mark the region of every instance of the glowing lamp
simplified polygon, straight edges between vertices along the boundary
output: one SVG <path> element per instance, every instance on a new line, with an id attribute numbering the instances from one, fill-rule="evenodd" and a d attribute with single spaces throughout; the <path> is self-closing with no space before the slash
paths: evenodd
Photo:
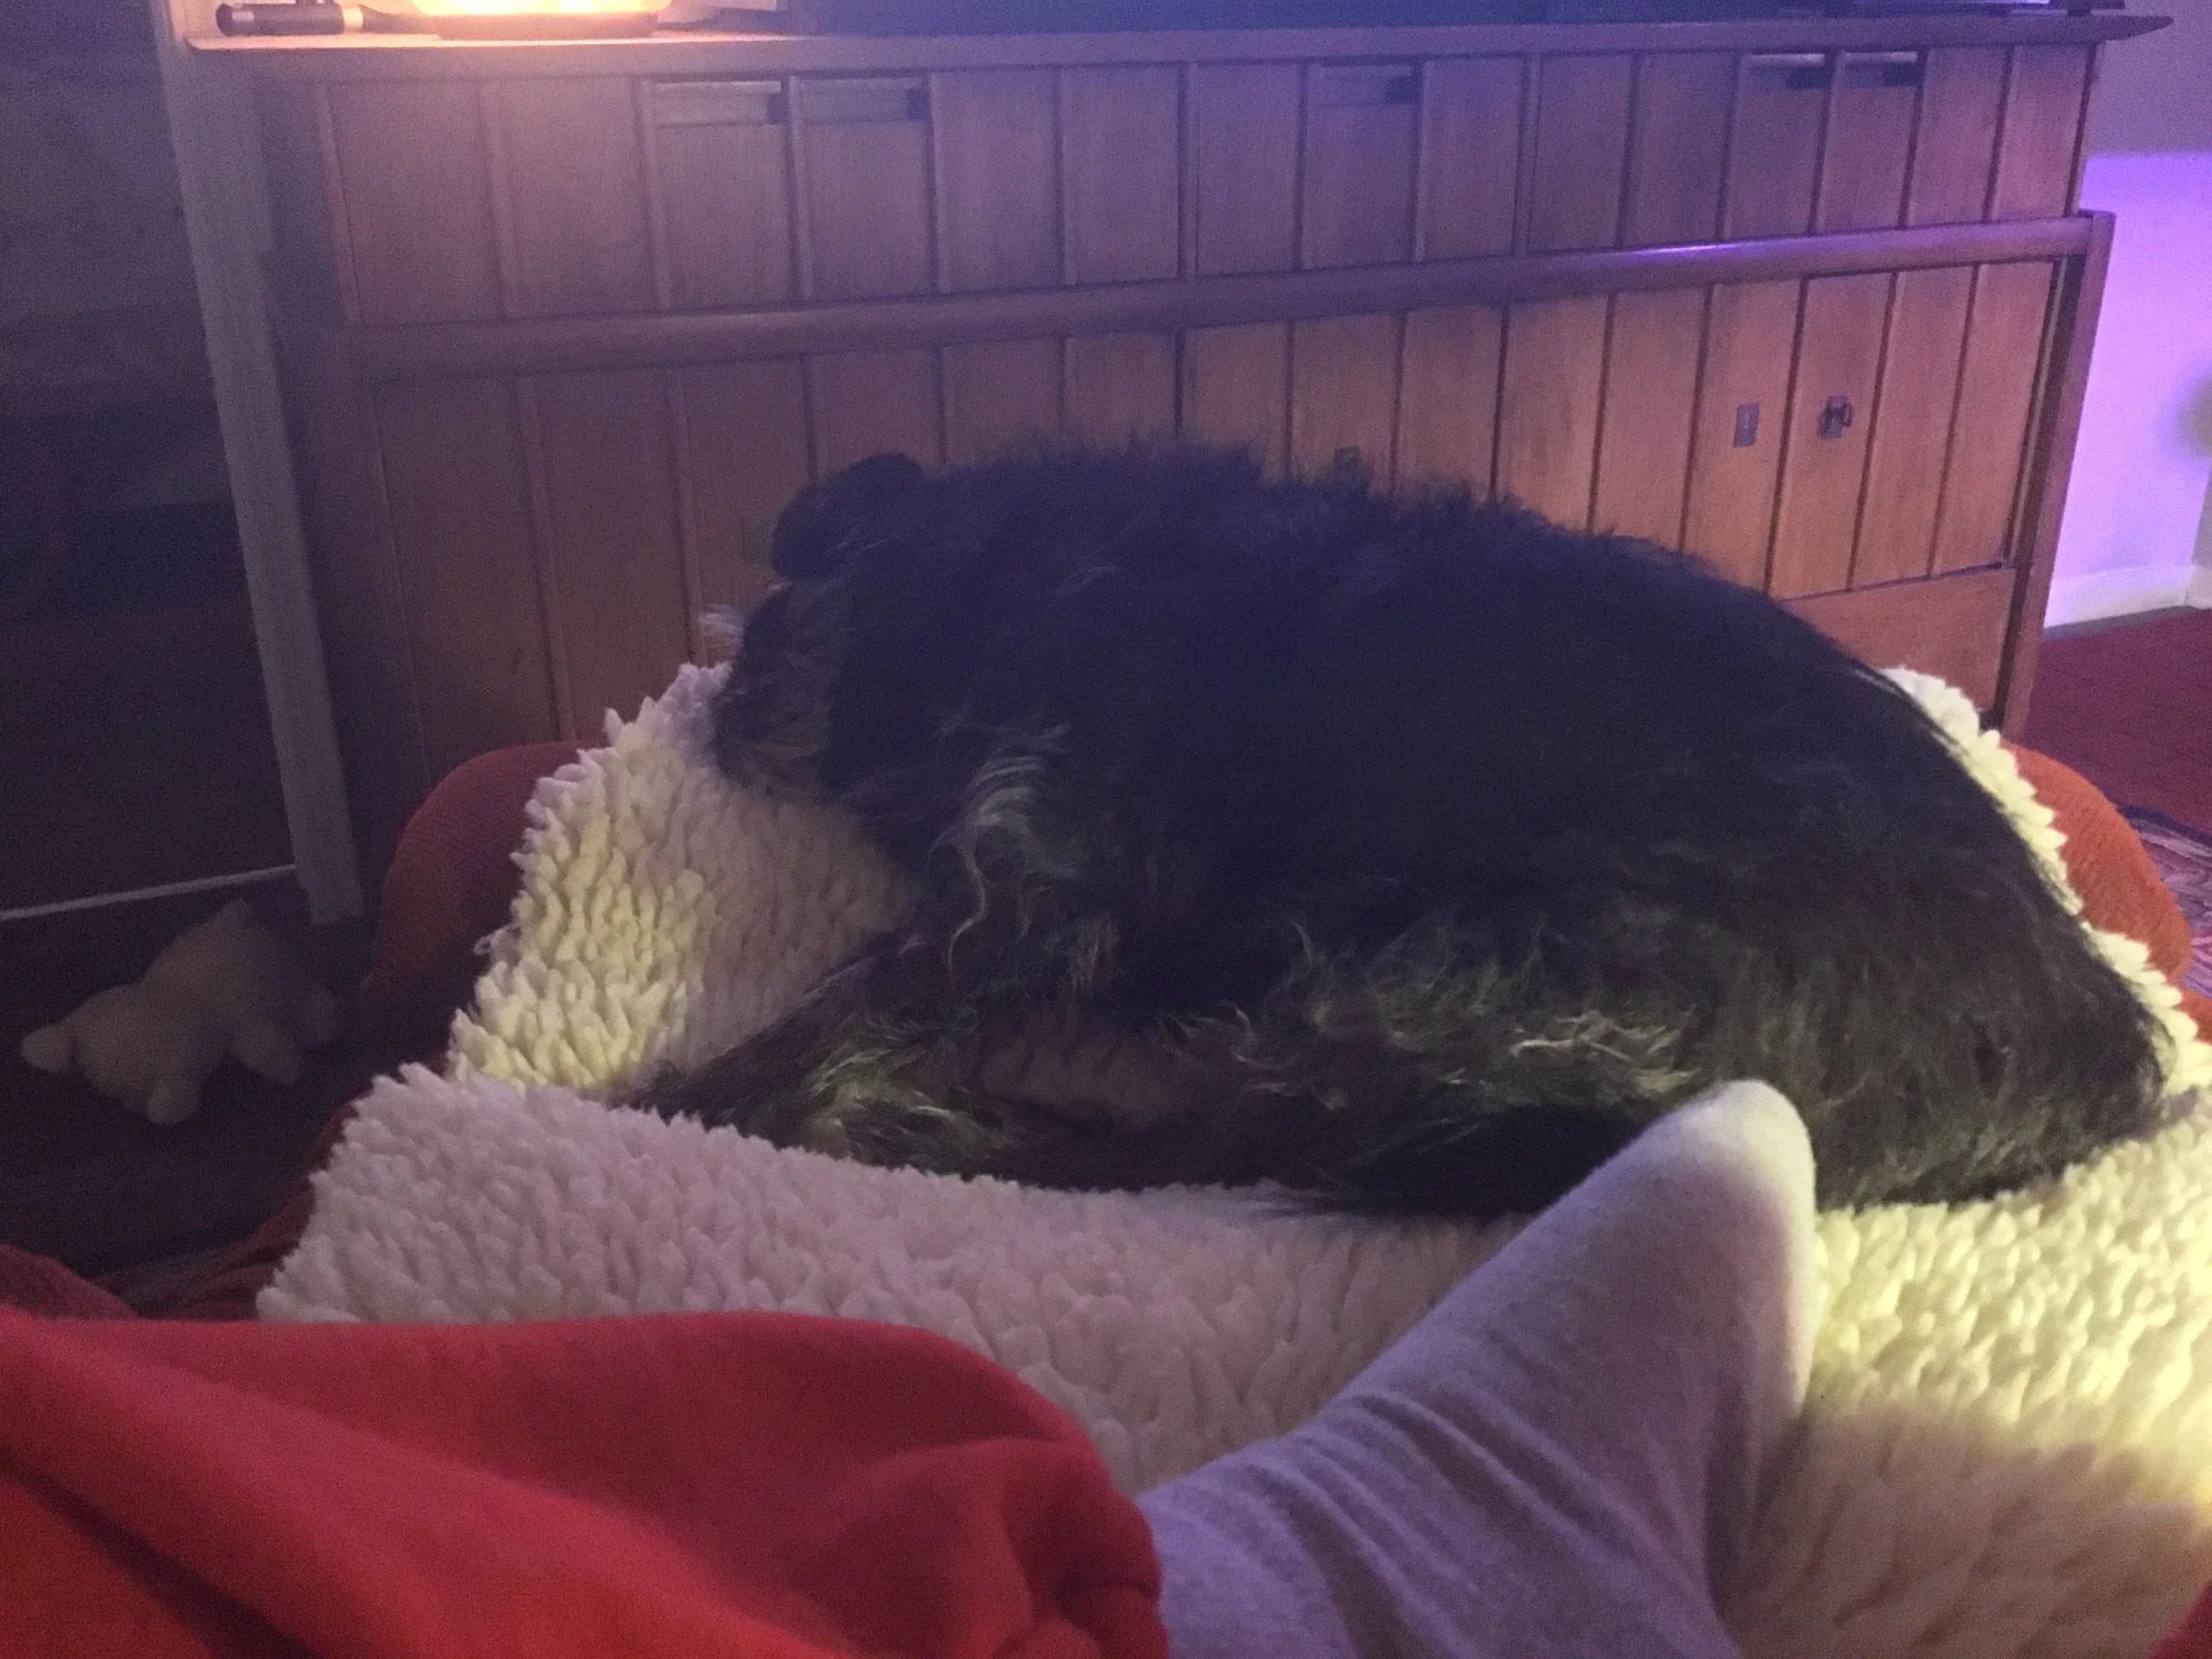
<path id="1" fill-rule="evenodd" d="M 637 0 L 416 0 L 423 24 L 442 37 L 460 39 L 613 37 L 651 34 L 658 20 L 658 10 L 640 8 Z"/>

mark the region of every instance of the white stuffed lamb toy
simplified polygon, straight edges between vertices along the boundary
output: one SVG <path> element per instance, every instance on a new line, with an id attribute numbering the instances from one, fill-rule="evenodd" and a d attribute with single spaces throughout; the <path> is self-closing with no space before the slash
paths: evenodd
<path id="1" fill-rule="evenodd" d="M 163 1126 L 181 1122 L 199 1110 L 202 1083 L 227 1055 L 262 1077 L 281 1083 L 296 1082 L 304 1071 L 306 1052 L 332 1040 L 340 1030 L 337 1003 L 287 944 L 260 924 L 239 899 L 171 941 L 137 982 L 99 992 L 60 1021 L 31 1032 L 21 1045 L 24 1060 L 51 1073 L 80 1075 L 99 1092 Z"/>

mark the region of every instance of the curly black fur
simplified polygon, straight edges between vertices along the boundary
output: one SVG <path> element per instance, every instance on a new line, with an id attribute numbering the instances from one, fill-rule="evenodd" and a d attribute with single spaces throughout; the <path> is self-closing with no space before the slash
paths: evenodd
<path id="1" fill-rule="evenodd" d="M 2153 1024 L 2049 889 L 2024 842 L 1913 702 L 1779 607 L 1648 543 L 1564 531 L 1523 511 L 1442 491 L 1390 499 L 1353 475 L 1270 481 L 1242 455 L 1142 447 L 1113 454 L 1047 451 L 933 475 L 897 455 L 868 460 L 802 493 L 779 521 L 772 556 L 785 582 L 752 616 L 715 714 L 718 760 L 738 779 L 849 807 L 913 880 L 912 914 L 782 1022 L 693 1075 L 661 1078 L 644 1103 L 874 1160 L 1086 1187 L 1272 1179 L 1350 1205 L 1488 1216 L 1550 1200 L 1650 1119 L 1722 1078 L 1764 1077 L 1798 1104 L 1812 1130 L 1824 1203 L 1961 1199 L 2044 1176 L 2152 1122 L 2160 1075 Z M 1007 1054 L 1052 1046 L 1136 1054 L 1143 1112 L 1027 1097 Z"/>

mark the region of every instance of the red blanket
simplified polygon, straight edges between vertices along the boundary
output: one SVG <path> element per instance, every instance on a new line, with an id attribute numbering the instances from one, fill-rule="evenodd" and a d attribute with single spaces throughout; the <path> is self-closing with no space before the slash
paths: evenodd
<path id="1" fill-rule="evenodd" d="M 2212 1659 L 2212 1588 L 2208 1588 L 2199 1598 L 2183 1622 L 2158 1643 L 2148 1659 Z"/>
<path id="2" fill-rule="evenodd" d="M 824 1654 L 1165 1657 L 1149 1533 L 1075 1426 L 1014 1377 L 951 1344 L 918 1332 L 799 1316 L 718 1315 L 503 1326 L 279 1327 L 47 1320 L 0 1313 L 0 1655 L 273 1654 L 813 1659 Z"/>

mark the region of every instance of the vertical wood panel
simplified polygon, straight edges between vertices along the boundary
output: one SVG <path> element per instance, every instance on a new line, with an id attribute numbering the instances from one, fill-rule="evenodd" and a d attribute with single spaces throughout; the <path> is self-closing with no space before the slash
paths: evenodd
<path id="1" fill-rule="evenodd" d="M 2075 164 L 2092 48 L 2087 46 L 2037 45 L 2013 48 L 1990 217 L 2001 220 L 2055 216 L 2068 211 L 2072 195 Z"/>
<path id="2" fill-rule="evenodd" d="M 1057 77 L 1051 69 L 988 71 L 938 75 L 931 82 L 931 126 L 936 149 L 944 288 L 954 291 L 1037 287 L 1057 283 L 1061 277 L 1057 119 Z"/>
<path id="3" fill-rule="evenodd" d="M 656 193 L 671 303 L 678 309 L 778 305 L 795 298 L 786 121 L 762 118 L 746 120 L 664 122 L 655 124 L 652 147 Z M 764 93 L 756 102 L 763 117 L 772 114 L 774 94 Z"/>
<path id="4" fill-rule="evenodd" d="M 1311 65 L 1307 69 L 1302 225 L 1304 265 L 1314 268 L 1404 262 L 1412 252 L 1419 78 L 1415 65 L 1403 63 L 1376 65 Z"/>
<path id="5" fill-rule="evenodd" d="M 1896 279 L 1879 395 L 1870 445 L 1866 498 L 1853 565 L 1852 585 L 1862 587 L 1927 575 L 1932 568 L 1932 549 L 1972 289 L 1972 269 L 1950 268 L 1902 271 Z"/>
<path id="6" fill-rule="evenodd" d="M 1891 278 L 1883 272 L 1810 279 L 1807 282 L 1769 585 L 1778 598 L 1841 590 L 1849 585 L 1857 519 L 1864 482 Z M 1823 416 L 1841 398 L 1848 423 L 1837 425 Z"/>
<path id="7" fill-rule="evenodd" d="M 335 146 L 325 137 L 329 123 L 328 88 L 314 84 L 264 83 L 253 89 L 257 127 L 265 172 L 273 245 L 289 265 L 300 270 L 329 273 L 334 279 L 340 268 L 333 212 Z"/>
<path id="8" fill-rule="evenodd" d="M 344 747 L 344 782 L 365 870 L 384 868 L 410 813 L 434 782 L 425 756 L 419 686 L 378 435 L 370 394 L 354 383 L 345 361 L 340 335 L 332 331 L 286 353 L 287 410 L 297 422 L 302 513 L 312 542 L 315 609 L 322 627 L 336 724 Z"/>
<path id="9" fill-rule="evenodd" d="M 1624 245 L 1638 246 L 1710 241 L 1718 234 L 1726 143 L 1737 72 L 1733 54 L 1717 53 L 1653 53 L 1642 58 L 1638 69 L 1623 232 Z"/>
<path id="10" fill-rule="evenodd" d="M 1760 54 L 1746 54 L 1741 73 L 1732 131 L 1723 234 L 1729 238 L 1803 234 L 1810 227 L 1818 175 L 1826 98 L 1825 84 L 1795 85 L 1789 76 L 1766 67 Z"/>
<path id="11" fill-rule="evenodd" d="M 470 756 L 499 746 L 560 734 L 530 526 L 529 488 L 512 388 L 499 380 L 452 380 L 385 388 L 375 396 L 373 409 L 428 770 L 433 779 Z"/>
<path id="12" fill-rule="evenodd" d="M 1173 278 L 1179 269 L 1181 166 L 1181 97 L 1179 73 L 1172 67 L 1071 68 L 1063 73 L 1062 95 L 1067 278 L 1077 283 Z"/>
<path id="13" fill-rule="evenodd" d="M 1700 289 L 1621 294 L 1613 300 L 1592 527 L 1644 537 L 1670 546 L 1681 545 L 1707 299 Z"/>
<path id="14" fill-rule="evenodd" d="M 2043 637 L 2039 625 L 2047 612 L 2065 499 L 2066 468 L 2078 435 L 2089 375 L 2089 352 L 2108 270 L 2114 220 L 2097 214 L 2088 223 L 2088 245 L 2080 258 L 2053 261 L 2042 362 L 2026 448 L 2029 468 L 2020 490 L 2017 522 L 2007 550 L 2017 604 L 2005 643 L 1999 714 L 2007 737 L 2022 738 L 2031 712 Z"/>
<path id="15" fill-rule="evenodd" d="M 1617 241 L 1627 143 L 1634 59 L 1624 54 L 1547 57 L 1540 60 L 1536 137 L 1532 162 L 1527 246 L 1531 253 L 1611 246 Z"/>
<path id="16" fill-rule="evenodd" d="M 545 515 L 536 529 L 549 571 L 569 735 L 594 740 L 608 709 L 630 717 L 645 697 L 658 693 L 689 652 L 696 596 L 690 589 L 675 485 L 675 442 L 666 385 L 658 372 L 625 370 L 537 377 L 525 390 L 536 430 L 537 491 Z"/>
<path id="17" fill-rule="evenodd" d="M 1202 442 L 1249 448 L 1265 467 L 1278 473 L 1286 467 L 1290 330 L 1286 323 L 1259 323 L 1191 330 L 1183 339 L 1181 421 L 1184 435 Z"/>
<path id="18" fill-rule="evenodd" d="M 2050 290 L 2051 268 L 2044 263 L 1983 266 L 1977 275 L 1936 537 L 1935 567 L 1938 573 L 1999 563 L 2007 556 L 2013 505 L 2017 497 Z"/>
<path id="19" fill-rule="evenodd" d="M 926 104 L 916 80 L 910 99 L 899 94 L 900 82 L 793 81 L 794 140 L 802 213 L 802 292 L 809 299 L 833 300 L 916 294 L 931 287 L 931 170 L 927 121 L 918 112 Z M 861 118 L 849 113 L 856 91 L 877 108 Z"/>
<path id="20" fill-rule="evenodd" d="M 1415 310 L 1405 318 L 1395 479 L 1403 485 L 1433 480 L 1465 481 L 1480 496 L 1491 493 L 1504 319 L 1502 308 L 1471 306 Z"/>
<path id="21" fill-rule="evenodd" d="M 1609 305 L 1605 296 L 1592 296 L 1513 305 L 1508 312 L 1499 412 L 1497 486 L 1500 494 L 1515 498 L 1564 526 L 1584 528 L 1589 518 Z"/>
<path id="22" fill-rule="evenodd" d="M 650 310 L 656 302 L 646 209 L 647 196 L 633 85 L 626 79 L 595 77 L 571 79 L 486 79 L 482 92 L 495 150 L 495 199 L 503 219 L 501 240 L 507 310 L 518 317 Z"/>
<path id="23" fill-rule="evenodd" d="M 1195 203 L 1194 264 L 1198 275 L 1291 270 L 1297 252 L 1300 69 L 1296 64 L 1193 66 L 1188 77 Z"/>
<path id="24" fill-rule="evenodd" d="M 474 82 L 437 81 L 334 84 L 327 91 L 342 197 L 343 269 L 354 316 L 371 324 L 484 319 L 498 316 L 501 309 L 497 243 L 483 118 Z"/>
<path id="25" fill-rule="evenodd" d="M 1931 49 L 1927 54 L 1905 220 L 1913 225 L 1972 222 L 1984 218 L 1993 178 L 2007 55 L 2001 46 Z"/>
<path id="26" fill-rule="evenodd" d="M 2018 575 L 2013 571 L 1993 570 L 1934 581 L 1824 595 L 1789 602 L 1788 607 L 1863 661 L 1878 667 L 1900 664 L 1939 677 L 1961 690 L 1982 711 L 1993 708 L 2005 665 L 2006 639 Z"/>
<path id="27" fill-rule="evenodd" d="M 945 346 L 943 358 L 946 455 L 955 464 L 984 460 L 1019 443 L 1055 436 L 1060 427 L 1060 341 L 1050 338 L 974 343 Z"/>
<path id="28" fill-rule="evenodd" d="M 1736 581 L 1764 588 L 1800 296 L 1796 282 L 1717 286 L 1711 296 L 1683 546 Z"/>
<path id="29" fill-rule="evenodd" d="M 1064 343 L 1064 398 L 1065 429 L 1071 435 L 1094 444 L 1116 443 L 1134 435 L 1173 434 L 1176 427 L 1176 352 L 1173 336 L 1143 333 L 1071 337 Z"/>
<path id="30" fill-rule="evenodd" d="M 679 376 L 681 468 L 696 592 L 702 606 L 745 605 L 770 581 L 770 538 L 776 515 L 809 479 L 804 375 L 798 359 L 775 359 L 705 365 L 683 371 Z"/>
<path id="31" fill-rule="evenodd" d="M 1319 473 L 1330 467 L 1342 451 L 1354 450 L 1372 477 L 1387 483 L 1391 475 L 1400 345 L 1400 321 L 1395 315 L 1376 314 L 1298 321 L 1292 328 L 1291 463 L 1300 473 Z"/>
<path id="32" fill-rule="evenodd" d="M 937 352 L 925 348 L 893 351 L 828 353 L 808 359 L 816 465 L 823 475 L 875 454 L 896 450 L 929 466 L 942 460 Z"/>
<path id="33" fill-rule="evenodd" d="M 1463 58 L 1433 60 L 1423 66 L 1415 257 L 1421 259 L 1452 259 L 1509 252 L 1513 244 L 1525 67 L 1520 58 Z"/>
<path id="34" fill-rule="evenodd" d="M 1823 232 L 1885 228 L 1901 224 L 1919 88 L 1903 67 L 1881 62 L 1881 54 L 1842 54 L 1824 150 L 1815 228 Z"/>

